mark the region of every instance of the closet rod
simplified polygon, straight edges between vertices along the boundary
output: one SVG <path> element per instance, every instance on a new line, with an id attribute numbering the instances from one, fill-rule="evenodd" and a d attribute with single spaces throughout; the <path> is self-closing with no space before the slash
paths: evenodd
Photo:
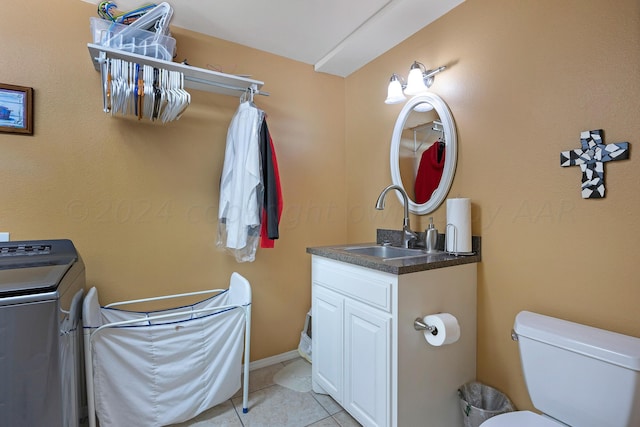
<path id="1" fill-rule="evenodd" d="M 442 122 L 437 120 L 433 120 L 428 122 L 417 125 L 408 129 L 415 132 L 421 132 L 430 129 L 427 129 L 429 124 L 432 123 L 437 126 L 442 126 Z M 432 126 L 430 130 L 441 132 L 442 130 L 438 129 L 434 129 Z"/>
<path id="2" fill-rule="evenodd" d="M 212 81 L 191 76 L 184 76 L 185 81 L 189 81 L 193 82 L 207 85 L 211 85 L 223 88 L 237 91 L 241 92 L 245 92 L 250 88 L 246 88 L 230 85 L 224 83 Z M 270 93 L 268 92 L 261 91 L 257 89 L 252 89 L 254 94 L 257 94 L 265 96 L 270 96 Z"/>
<path id="3" fill-rule="evenodd" d="M 261 95 L 268 96 L 269 94 L 260 90 L 264 83 L 260 81 L 239 76 L 196 67 L 189 65 L 154 58 L 107 47 L 89 43 L 88 45 L 89 52 L 94 64 L 96 71 L 101 71 L 101 68 L 107 58 L 114 58 L 168 70 L 182 72 L 185 79 L 185 86 L 189 87 L 196 90 L 200 90 L 228 95 L 235 96 L 240 92 L 244 92 L 252 88 L 254 94 L 257 93 Z"/>
<path id="4" fill-rule="evenodd" d="M 416 153 L 421 150 L 423 145 L 426 143 L 426 139 L 420 142 L 420 144 L 418 147 L 418 141 L 417 136 L 418 132 L 424 132 L 427 127 L 431 122 L 435 125 L 430 128 L 431 131 L 438 132 L 442 133 L 440 140 L 444 142 L 445 138 L 444 129 L 442 126 L 442 122 L 437 120 L 433 120 L 409 129 L 413 131 L 414 141 L 414 148 L 413 152 Z M 440 128 L 437 127 L 440 126 Z"/>
<path id="5" fill-rule="evenodd" d="M 270 92 L 261 91 L 257 89 L 247 88 L 226 84 L 221 82 L 217 82 L 213 81 L 192 76 L 188 76 L 184 76 L 185 81 L 189 81 L 206 85 L 214 86 L 236 91 L 240 92 L 244 92 L 250 89 L 255 94 L 266 96 L 270 96 Z M 95 59 L 97 62 L 103 64 L 106 60 L 106 58 L 100 57 Z"/>

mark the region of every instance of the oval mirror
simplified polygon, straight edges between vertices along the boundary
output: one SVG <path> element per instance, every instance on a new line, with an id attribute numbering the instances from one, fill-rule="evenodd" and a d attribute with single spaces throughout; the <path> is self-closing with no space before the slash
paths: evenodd
<path id="1" fill-rule="evenodd" d="M 436 210 L 445 199 L 451 186 L 455 172 L 457 159 L 457 139 L 454 121 L 450 111 L 444 101 L 437 95 L 430 93 L 424 93 L 411 98 L 403 107 L 396 121 L 391 139 L 390 160 L 392 183 L 403 187 L 409 197 L 409 211 L 415 214 L 424 215 Z M 399 192 L 396 193 L 402 205 L 403 199 Z"/>

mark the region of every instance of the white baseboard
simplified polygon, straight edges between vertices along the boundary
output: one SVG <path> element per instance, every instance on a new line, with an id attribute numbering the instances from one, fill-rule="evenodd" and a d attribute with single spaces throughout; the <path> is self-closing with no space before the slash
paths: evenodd
<path id="1" fill-rule="evenodd" d="M 269 357 L 255 361 L 250 362 L 249 369 L 252 370 L 258 369 L 276 364 L 301 357 L 298 350 L 291 350 L 291 351 L 277 355 Z"/>

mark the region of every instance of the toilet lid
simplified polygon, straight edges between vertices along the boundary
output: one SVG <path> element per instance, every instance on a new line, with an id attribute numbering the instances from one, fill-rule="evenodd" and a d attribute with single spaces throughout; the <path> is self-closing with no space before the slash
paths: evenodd
<path id="1" fill-rule="evenodd" d="M 482 423 L 480 427 L 558 427 L 564 425 L 548 418 L 529 411 L 517 411 L 503 414 L 493 417 Z"/>

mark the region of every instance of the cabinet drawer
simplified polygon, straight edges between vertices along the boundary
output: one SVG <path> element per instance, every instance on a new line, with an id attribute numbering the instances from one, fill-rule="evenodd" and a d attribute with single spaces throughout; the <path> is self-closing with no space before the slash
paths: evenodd
<path id="1" fill-rule="evenodd" d="M 313 282 L 333 290 L 351 298 L 387 312 L 391 312 L 391 304 L 392 286 L 396 276 L 381 272 L 375 272 L 369 269 L 323 258 L 314 256 L 312 262 Z"/>

